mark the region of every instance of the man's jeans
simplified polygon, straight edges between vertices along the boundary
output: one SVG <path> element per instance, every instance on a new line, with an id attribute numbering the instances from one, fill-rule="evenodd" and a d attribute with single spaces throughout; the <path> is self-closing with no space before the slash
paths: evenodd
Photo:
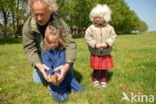
<path id="1" fill-rule="evenodd" d="M 42 74 L 38 69 L 34 68 L 33 71 L 33 79 L 36 84 L 38 84 L 42 82 L 43 83 L 47 83 Z"/>

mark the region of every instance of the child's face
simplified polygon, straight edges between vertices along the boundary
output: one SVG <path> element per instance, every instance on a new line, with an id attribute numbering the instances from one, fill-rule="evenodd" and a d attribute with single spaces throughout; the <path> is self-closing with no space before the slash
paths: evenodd
<path id="1" fill-rule="evenodd" d="M 95 17 L 93 18 L 94 22 L 95 23 L 99 25 L 102 24 L 104 24 L 104 19 L 101 17 Z"/>
<path id="2" fill-rule="evenodd" d="M 48 44 L 50 48 L 50 49 L 54 49 L 58 48 L 59 43 L 59 39 L 57 35 L 53 36 L 49 35 Z"/>

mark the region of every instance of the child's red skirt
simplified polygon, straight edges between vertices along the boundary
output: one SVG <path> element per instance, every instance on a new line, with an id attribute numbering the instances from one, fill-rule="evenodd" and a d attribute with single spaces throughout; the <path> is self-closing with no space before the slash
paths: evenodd
<path id="1" fill-rule="evenodd" d="M 113 67 L 113 61 L 111 55 L 98 56 L 96 55 L 91 55 L 90 58 L 90 66 L 92 69 L 101 70 L 112 69 Z"/>

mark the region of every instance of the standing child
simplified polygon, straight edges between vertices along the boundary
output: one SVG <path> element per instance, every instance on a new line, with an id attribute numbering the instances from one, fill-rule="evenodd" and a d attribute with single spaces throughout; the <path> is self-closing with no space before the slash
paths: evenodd
<path id="1" fill-rule="evenodd" d="M 94 86 L 99 88 L 100 87 L 99 82 L 99 72 L 101 71 L 101 81 L 102 88 L 106 87 L 107 69 L 112 69 L 113 67 L 113 61 L 111 55 L 112 47 L 114 43 L 116 38 L 116 34 L 113 27 L 110 25 L 106 23 L 111 20 L 111 12 L 110 8 L 106 5 L 104 5 L 98 4 L 97 6 L 93 8 L 90 14 L 90 18 L 93 23 L 93 24 L 88 27 L 85 34 L 85 39 L 88 45 L 89 50 L 91 54 L 90 59 L 90 65 L 93 70 L 93 82 Z"/>
<path id="2" fill-rule="evenodd" d="M 45 50 L 43 53 L 42 60 L 43 64 L 44 64 L 50 68 L 50 70 L 46 71 L 47 74 L 50 80 L 50 75 L 54 73 L 58 73 L 55 75 L 59 76 L 60 74 L 60 72 L 55 70 L 54 72 L 54 70 L 55 68 L 60 67 L 59 69 L 62 67 L 60 66 L 65 64 L 65 46 L 63 41 L 61 37 L 61 30 L 58 28 L 53 27 L 52 25 L 48 25 L 46 29 L 44 42 Z M 67 100 L 68 98 L 68 91 L 78 92 L 79 91 L 84 91 L 82 87 L 76 80 L 72 73 L 72 67 L 71 67 L 66 74 L 64 80 L 58 85 L 52 84 L 54 83 L 49 83 L 50 91 L 50 93 L 52 93 L 54 100 L 58 101 L 59 102 L 63 102 Z"/>

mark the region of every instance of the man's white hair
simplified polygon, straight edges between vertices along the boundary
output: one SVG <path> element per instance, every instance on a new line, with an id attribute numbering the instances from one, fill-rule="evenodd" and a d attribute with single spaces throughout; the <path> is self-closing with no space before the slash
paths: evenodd
<path id="1" fill-rule="evenodd" d="M 54 12 L 57 11 L 58 7 L 56 1 L 54 0 L 29 0 L 28 3 L 29 7 L 32 13 L 32 6 L 35 1 L 40 1 L 44 3 L 50 12 Z"/>
<path id="2" fill-rule="evenodd" d="M 101 4 L 97 4 L 96 7 L 95 7 L 91 10 L 90 17 L 91 21 L 94 22 L 93 19 L 95 17 L 102 17 L 105 21 L 106 22 L 110 21 L 111 19 L 111 15 L 112 11 L 111 10 L 106 4 L 102 5 Z"/>

